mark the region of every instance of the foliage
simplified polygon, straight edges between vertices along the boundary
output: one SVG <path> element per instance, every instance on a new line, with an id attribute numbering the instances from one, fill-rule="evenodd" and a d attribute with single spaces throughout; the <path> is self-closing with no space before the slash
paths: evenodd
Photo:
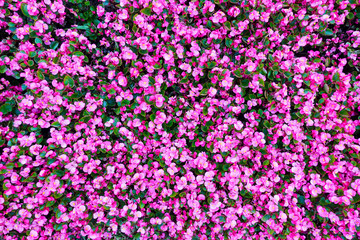
<path id="1" fill-rule="evenodd" d="M 203 0 L 186 1 L 180 0 L 119 0 L 19 1 L 0 1 L 0 194 L 0 234 L 5 239 L 110 239 L 114 237 L 137 239 L 351 239 L 360 237 L 359 203 L 360 199 L 360 77 L 359 73 L 360 5 L 358 0 L 341 1 Z"/>

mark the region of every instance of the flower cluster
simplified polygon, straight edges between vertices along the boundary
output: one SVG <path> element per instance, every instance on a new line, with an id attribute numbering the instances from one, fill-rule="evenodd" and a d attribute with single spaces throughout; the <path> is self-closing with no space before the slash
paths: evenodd
<path id="1" fill-rule="evenodd" d="M 6 240 L 19 239 L 112 239 L 116 236 L 126 236 L 132 239 L 247 239 L 355 239 L 360 237 L 360 4 L 358 0 L 196 0 L 192 1 L 176 0 L 65 0 L 0 0 L 0 236 Z"/>

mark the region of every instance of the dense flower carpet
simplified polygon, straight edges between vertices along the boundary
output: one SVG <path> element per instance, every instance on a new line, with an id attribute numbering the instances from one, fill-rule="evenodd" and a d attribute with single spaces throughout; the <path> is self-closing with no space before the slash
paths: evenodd
<path id="1" fill-rule="evenodd" d="M 359 0 L 128 0 L 0 0 L 0 238 L 4 240 L 137 239 L 165 240 L 256 239 L 285 239 L 289 240 L 326 239 L 360 239 L 360 4 Z"/>

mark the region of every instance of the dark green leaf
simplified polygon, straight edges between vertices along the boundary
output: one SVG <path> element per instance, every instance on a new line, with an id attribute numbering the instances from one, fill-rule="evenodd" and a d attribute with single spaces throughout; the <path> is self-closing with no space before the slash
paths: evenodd
<path id="1" fill-rule="evenodd" d="M 12 110 L 12 105 L 10 103 L 7 103 L 3 104 L 0 108 L 0 113 L 1 111 L 4 115 L 10 113 Z"/>
<path id="2" fill-rule="evenodd" d="M 58 47 L 59 43 L 55 41 L 50 44 L 50 48 L 54 50 Z"/>
<path id="3" fill-rule="evenodd" d="M 149 7 L 142 9 L 140 12 L 146 15 L 150 16 L 151 14 L 151 8 Z"/>
<path id="4" fill-rule="evenodd" d="M 333 35 L 334 34 L 332 30 L 328 28 L 323 32 L 324 35 L 329 36 Z"/>
<path id="5" fill-rule="evenodd" d="M 61 177 L 65 175 L 65 171 L 63 170 L 56 169 L 58 170 L 54 170 L 54 171 L 53 174 L 54 172 L 57 176 Z"/>
<path id="6" fill-rule="evenodd" d="M 64 79 L 64 85 L 67 86 L 73 87 L 74 85 L 74 80 L 68 75 L 66 75 Z"/>
<path id="7" fill-rule="evenodd" d="M 29 13 L 28 12 L 27 8 L 27 4 L 22 3 L 21 6 L 21 10 L 22 12 L 25 16 L 30 18 L 31 17 Z"/>
<path id="8" fill-rule="evenodd" d="M 335 82 L 339 82 L 340 80 L 340 74 L 337 72 L 333 75 L 332 80 Z"/>

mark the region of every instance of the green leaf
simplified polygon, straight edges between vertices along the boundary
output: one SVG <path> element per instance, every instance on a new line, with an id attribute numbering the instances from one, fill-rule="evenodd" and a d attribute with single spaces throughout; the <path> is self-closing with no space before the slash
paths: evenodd
<path id="1" fill-rule="evenodd" d="M 290 77 L 293 75 L 289 72 L 285 72 L 284 75 L 289 78 Z"/>
<path id="2" fill-rule="evenodd" d="M 121 106 L 126 106 L 130 105 L 130 101 L 126 99 L 124 99 L 123 101 L 122 99 Z"/>
<path id="3" fill-rule="evenodd" d="M 139 240 L 141 236 L 140 232 L 136 233 L 134 236 L 134 240 Z"/>
<path id="4" fill-rule="evenodd" d="M 139 53 L 143 55 L 147 54 L 148 52 L 148 51 L 146 48 L 145 50 L 139 49 Z"/>
<path id="5" fill-rule="evenodd" d="M 5 73 L 7 69 L 5 65 L 1 65 L 3 66 L 0 66 L 0 73 Z"/>
<path id="6" fill-rule="evenodd" d="M 152 87 L 155 83 L 155 81 L 154 77 L 150 76 L 149 77 L 149 82 Z"/>
<path id="7" fill-rule="evenodd" d="M 75 47 L 72 45 L 71 44 L 68 48 L 68 49 L 70 52 L 74 52 L 75 51 Z"/>
<path id="8" fill-rule="evenodd" d="M 333 81 L 338 82 L 340 81 L 340 75 L 337 71 L 333 76 L 332 79 Z"/>
<path id="9" fill-rule="evenodd" d="M 207 68 L 211 69 L 215 67 L 216 66 L 216 62 L 214 61 L 206 63 L 207 64 Z"/>
<path id="10" fill-rule="evenodd" d="M 345 109 L 344 109 L 339 112 L 339 113 L 341 117 L 343 117 L 348 118 L 349 116 L 349 112 Z"/>
<path id="11" fill-rule="evenodd" d="M 47 165 L 51 165 L 52 163 L 56 162 L 56 159 L 55 158 L 51 158 L 47 161 Z"/>
<path id="12" fill-rule="evenodd" d="M 233 73 L 236 77 L 241 78 L 242 76 L 241 71 L 239 70 L 235 70 Z"/>
<path id="13" fill-rule="evenodd" d="M 249 85 L 249 81 L 250 80 L 246 79 L 241 81 L 241 85 L 242 87 L 246 87 L 246 89 Z"/>
<path id="14" fill-rule="evenodd" d="M 56 41 L 55 41 L 50 44 L 50 48 L 54 50 L 58 47 L 59 43 Z"/>
<path id="15" fill-rule="evenodd" d="M 0 113 L 1 111 L 4 115 L 10 113 L 12 110 L 12 105 L 10 103 L 7 103 L 3 104 L 0 108 Z"/>
<path id="16" fill-rule="evenodd" d="M 208 89 L 205 88 L 201 90 L 203 91 L 200 92 L 200 95 L 204 96 L 207 95 Z"/>
<path id="17" fill-rule="evenodd" d="M 222 168 L 224 172 L 227 172 L 229 169 L 230 168 L 230 164 L 225 163 L 227 164 L 223 164 Z"/>
<path id="18" fill-rule="evenodd" d="M 21 10 L 22 12 L 25 16 L 30 18 L 31 17 L 29 13 L 28 12 L 27 8 L 27 4 L 22 3 L 21 6 Z"/>
<path id="19" fill-rule="evenodd" d="M 266 166 L 270 164 L 269 160 L 265 160 L 263 163 L 264 166 Z"/>
<path id="20" fill-rule="evenodd" d="M 113 95 L 114 94 L 116 93 L 115 89 L 113 88 L 112 87 L 109 91 L 109 93 Z"/>
<path id="21" fill-rule="evenodd" d="M 271 126 L 269 122 L 270 121 L 265 120 L 264 122 L 264 126 L 267 128 L 270 128 Z"/>
<path id="22" fill-rule="evenodd" d="M 38 44 L 42 44 L 42 40 L 39 38 L 35 38 L 35 43 Z"/>
<path id="23" fill-rule="evenodd" d="M 54 205 L 55 203 L 55 201 L 49 201 L 46 203 L 46 207 L 50 207 Z"/>
<path id="24" fill-rule="evenodd" d="M 339 189 L 337 190 L 338 196 L 344 196 L 344 190 L 343 189 Z"/>
<path id="25" fill-rule="evenodd" d="M 224 216 L 220 216 L 219 219 L 220 222 L 226 222 L 226 217 Z"/>
<path id="26" fill-rule="evenodd" d="M 299 195 L 298 198 L 298 202 L 303 205 L 305 205 L 305 197 L 301 195 Z"/>
<path id="27" fill-rule="evenodd" d="M 209 127 L 215 124 L 213 123 L 215 122 L 210 121 L 209 120 L 206 124 L 207 127 Z"/>
<path id="28" fill-rule="evenodd" d="M 74 85 L 74 80 L 68 75 L 66 75 L 64 79 L 64 85 L 67 86 L 73 87 Z"/>
<path id="29" fill-rule="evenodd" d="M 174 191 L 173 192 L 170 196 L 172 198 L 173 198 L 179 193 Z"/>
<path id="30" fill-rule="evenodd" d="M 81 57 L 79 56 L 84 56 L 84 54 L 83 53 L 79 51 L 76 51 L 72 54 L 77 56 Z"/>
<path id="31" fill-rule="evenodd" d="M 29 53 L 29 57 L 32 58 L 36 56 L 38 54 L 34 51 L 30 52 Z"/>
<path id="32" fill-rule="evenodd" d="M 61 211 L 56 208 L 57 209 L 56 214 L 56 218 L 59 219 L 61 217 L 62 213 Z"/>
<path id="33" fill-rule="evenodd" d="M 250 199 L 253 197 L 253 194 L 252 194 L 246 190 L 241 190 L 240 193 L 243 197 Z"/>
<path id="34" fill-rule="evenodd" d="M 57 121 L 53 123 L 50 125 L 56 127 L 61 127 L 60 123 Z"/>
<path id="35" fill-rule="evenodd" d="M 224 25 L 227 30 L 231 30 L 231 23 L 228 21 L 227 20 L 224 24 Z"/>
<path id="36" fill-rule="evenodd" d="M 334 34 L 332 30 L 328 28 L 323 32 L 324 35 L 329 36 L 333 35 Z"/>
<path id="37" fill-rule="evenodd" d="M 268 214 L 265 215 L 260 219 L 264 222 L 268 221 L 268 220 L 272 217 Z"/>
<path id="38" fill-rule="evenodd" d="M 40 71 L 42 70 L 37 70 L 37 75 L 39 79 L 44 80 L 45 78 L 42 72 Z"/>
<path id="39" fill-rule="evenodd" d="M 140 12 L 148 16 L 152 15 L 151 14 L 151 8 L 149 7 L 142 9 Z"/>
<path id="40" fill-rule="evenodd" d="M 57 176 L 61 177 L 65 175 L 65 172 L 66 171 L 57 169 L 55 170 L 54 170 L 53 174 L 54 172 Z"/>
<path id="41" fill-rule="evenodd" d="M 154 67 L 156 69 L 161 69 L 162 67 L 162 65 L 160 64 L 155 64 Z"/>
<path id="42" fill-rule="evenodd" d="M 7 169 L 13 169 L 15 165 L 14 163 L 7 163 L 6 166 Z"/>
<path id="43" fill-rule="evenodd" d="M 228 38 L 226 38 L 225 43 L 228 48 L 231 48 L 231 46 L 233 42 L 233 40 Z"/>
<path id="44" fill-rule="evenodd" d="M 360 195 L 358 194 L 356 194 L 352 199 L 351 203 L 352 201 L 352 203 L 356 203 L 360 201 Z"/>
<path id="45" fill-rule="evenodd" d="M 61 231 L 62 229 L 62 224 L 54 224 L 54 230 L 57 231 Z"/>
<path id="46" fill-rule="evenodd" d="M 350 20 L 354 18 L 354 14 L 350 12 L 347 16 L 348 19 Z"/>
<path id="47" fill-rule="evenodd" d="M 209 108 L 205 107 L 203 109 L 203 115 L 205 115 L 205 117 L 208 113 L 208 109 Z"/>
<path id="48" fill-rule="evenodd" d="M 86 25 L 80 25 L 82 26 L 78 26 L 74 27 L 75 29 L 86 30 L 90 27 Z"/>
<path id="49" fill-rule="evenodd" d="M 335 162 L 335 160 L 336 160 L 334 155 L 330 155 L 329 157 L 331 160 L 330 159 L 329 164 L 331 164 Z"/>

